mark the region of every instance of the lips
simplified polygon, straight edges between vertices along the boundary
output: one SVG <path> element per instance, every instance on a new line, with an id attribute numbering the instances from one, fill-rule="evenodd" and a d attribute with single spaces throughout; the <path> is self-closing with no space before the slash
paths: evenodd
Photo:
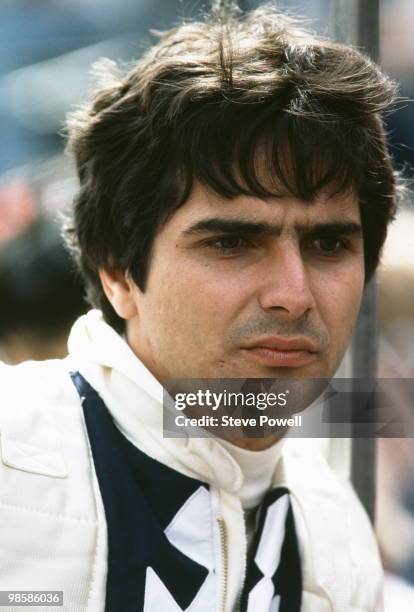
<path id="1" fill-rule="evenodd" d="M 293 338 L 273 337 L 265 337 L 267 338 L 257 339 L 253 342 L 249 343 L 244 349 L 259 362 L 264 365 L 272 367 L 297 367 L 305 365 L 316 359 L 318 351 L 316 345 L 309 339 L 302 337 Z"/>
<path id="2" fill-rule="evenodd" d="M 291 338 L 275 336 L 257 339 L 248 344 L 246 348 L 265 348 L 282 351 L 293 351 L 297 350 L 302 351 L 317 352 L 317 348 L 312 341 L 304 337 Z"/>

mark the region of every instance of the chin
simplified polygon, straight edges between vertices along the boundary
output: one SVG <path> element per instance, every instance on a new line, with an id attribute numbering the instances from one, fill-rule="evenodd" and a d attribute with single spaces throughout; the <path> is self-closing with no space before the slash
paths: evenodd
<path id="1" fill-rule="evenodd" d="M 307 378 L 311 379 L 320 378 L 320 379 L 331 378 L 331 374 L 327 373 L 327 368 L 321 367 L 321 364 L 313 364 L 308 366 L 294 367 L 273 367 L 247 368 L 240 374 L 237 376 L 248 378 L 265 378 L 286 379 Z"/>

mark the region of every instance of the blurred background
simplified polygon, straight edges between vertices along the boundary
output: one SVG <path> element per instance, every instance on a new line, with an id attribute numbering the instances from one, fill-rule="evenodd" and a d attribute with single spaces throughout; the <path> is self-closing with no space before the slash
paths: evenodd
<path id="1" fill-rule="evenodd" d="M 77 184 L 70 161 L 63 153 L 64 143 L 61 133 L 66 113 L 83 100 L 92 86 L 89 68 L 98 59 L 105 56 L 125 63 L 138 56 L 152 41 L 149 30 L 168 28 L 181 17 L 197 16 L 210 5 L 200 0 L 99 0 L 0 0 L 0 359 L 9 363 L 66 355 L 66 337 L 72 323 L 85 309 L 82 285 L 61 243 L 59 218 L 72 199 Z M 409 439 L 382 439 L 378 446 L 377 529 L 384 563 L 388 573 L 386 612 L 414 611 L 414 442 Z M 380 376 L 414 378 L 414 207 L 408 196 L 391 228 L 378 278 L 380 338 L 379 362 Z M 414 175 L 414 95 L 414 2 L 410 0 L 382 0 L 380 18 L 380 62 L 387 72 L 400 83 L 400 92 L 406 99 L 395 113 L 387 118 L 392 154 L 399 169 L 410 182 Z M 333 0 L 285 0 L 277 3 L 283 9 L 315 19 L 314 28 L 323 34 L 338 33 Z M 347 10 L 350 16 L 356 1 L 342 0 L 342 30 L 347 30 Z M 259 0 L 239 0 L 243 10 L 260 5 Z"/>

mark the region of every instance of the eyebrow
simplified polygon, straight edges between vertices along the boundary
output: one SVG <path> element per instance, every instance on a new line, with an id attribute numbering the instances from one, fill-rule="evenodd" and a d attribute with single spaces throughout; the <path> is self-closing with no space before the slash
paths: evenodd
<path id="1" fill-rule="evenodd" d="M 218 232 L 225 234 L 260 235 L 277 236 L 282 233 L 283 226 L 266 222 L 258 222 L 241 219 L 233 219 L 214 217 L 201 220 L 193 224 L 183 231 L 183 235 L 190 236 L 200 234 L 206 234 Z M 353 221 L 339 220 L 328 221 L 314 224 L 297 224 L 294 226 L 296 231 L 301 235 L 312 236 L 329 235 L 343 235 L 362 234 L 362 225 Z"/>

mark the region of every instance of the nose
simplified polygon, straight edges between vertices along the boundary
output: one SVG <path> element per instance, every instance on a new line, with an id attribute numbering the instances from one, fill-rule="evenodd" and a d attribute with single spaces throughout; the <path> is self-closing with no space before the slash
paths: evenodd
<path id="1" fill-rule="evenodd" d="M 298 246 L 294 244 L 280 246 L 277 253 L 267 260 L 265 273 L 263 277 L 264 281 L 261 286 L 259 301 L 261 308 L 268 312 L 276 312 L 287 319 L 296 320 L 302 317 L 315 307 L 315 301 L 310 281 L 308 269 Z"/>

